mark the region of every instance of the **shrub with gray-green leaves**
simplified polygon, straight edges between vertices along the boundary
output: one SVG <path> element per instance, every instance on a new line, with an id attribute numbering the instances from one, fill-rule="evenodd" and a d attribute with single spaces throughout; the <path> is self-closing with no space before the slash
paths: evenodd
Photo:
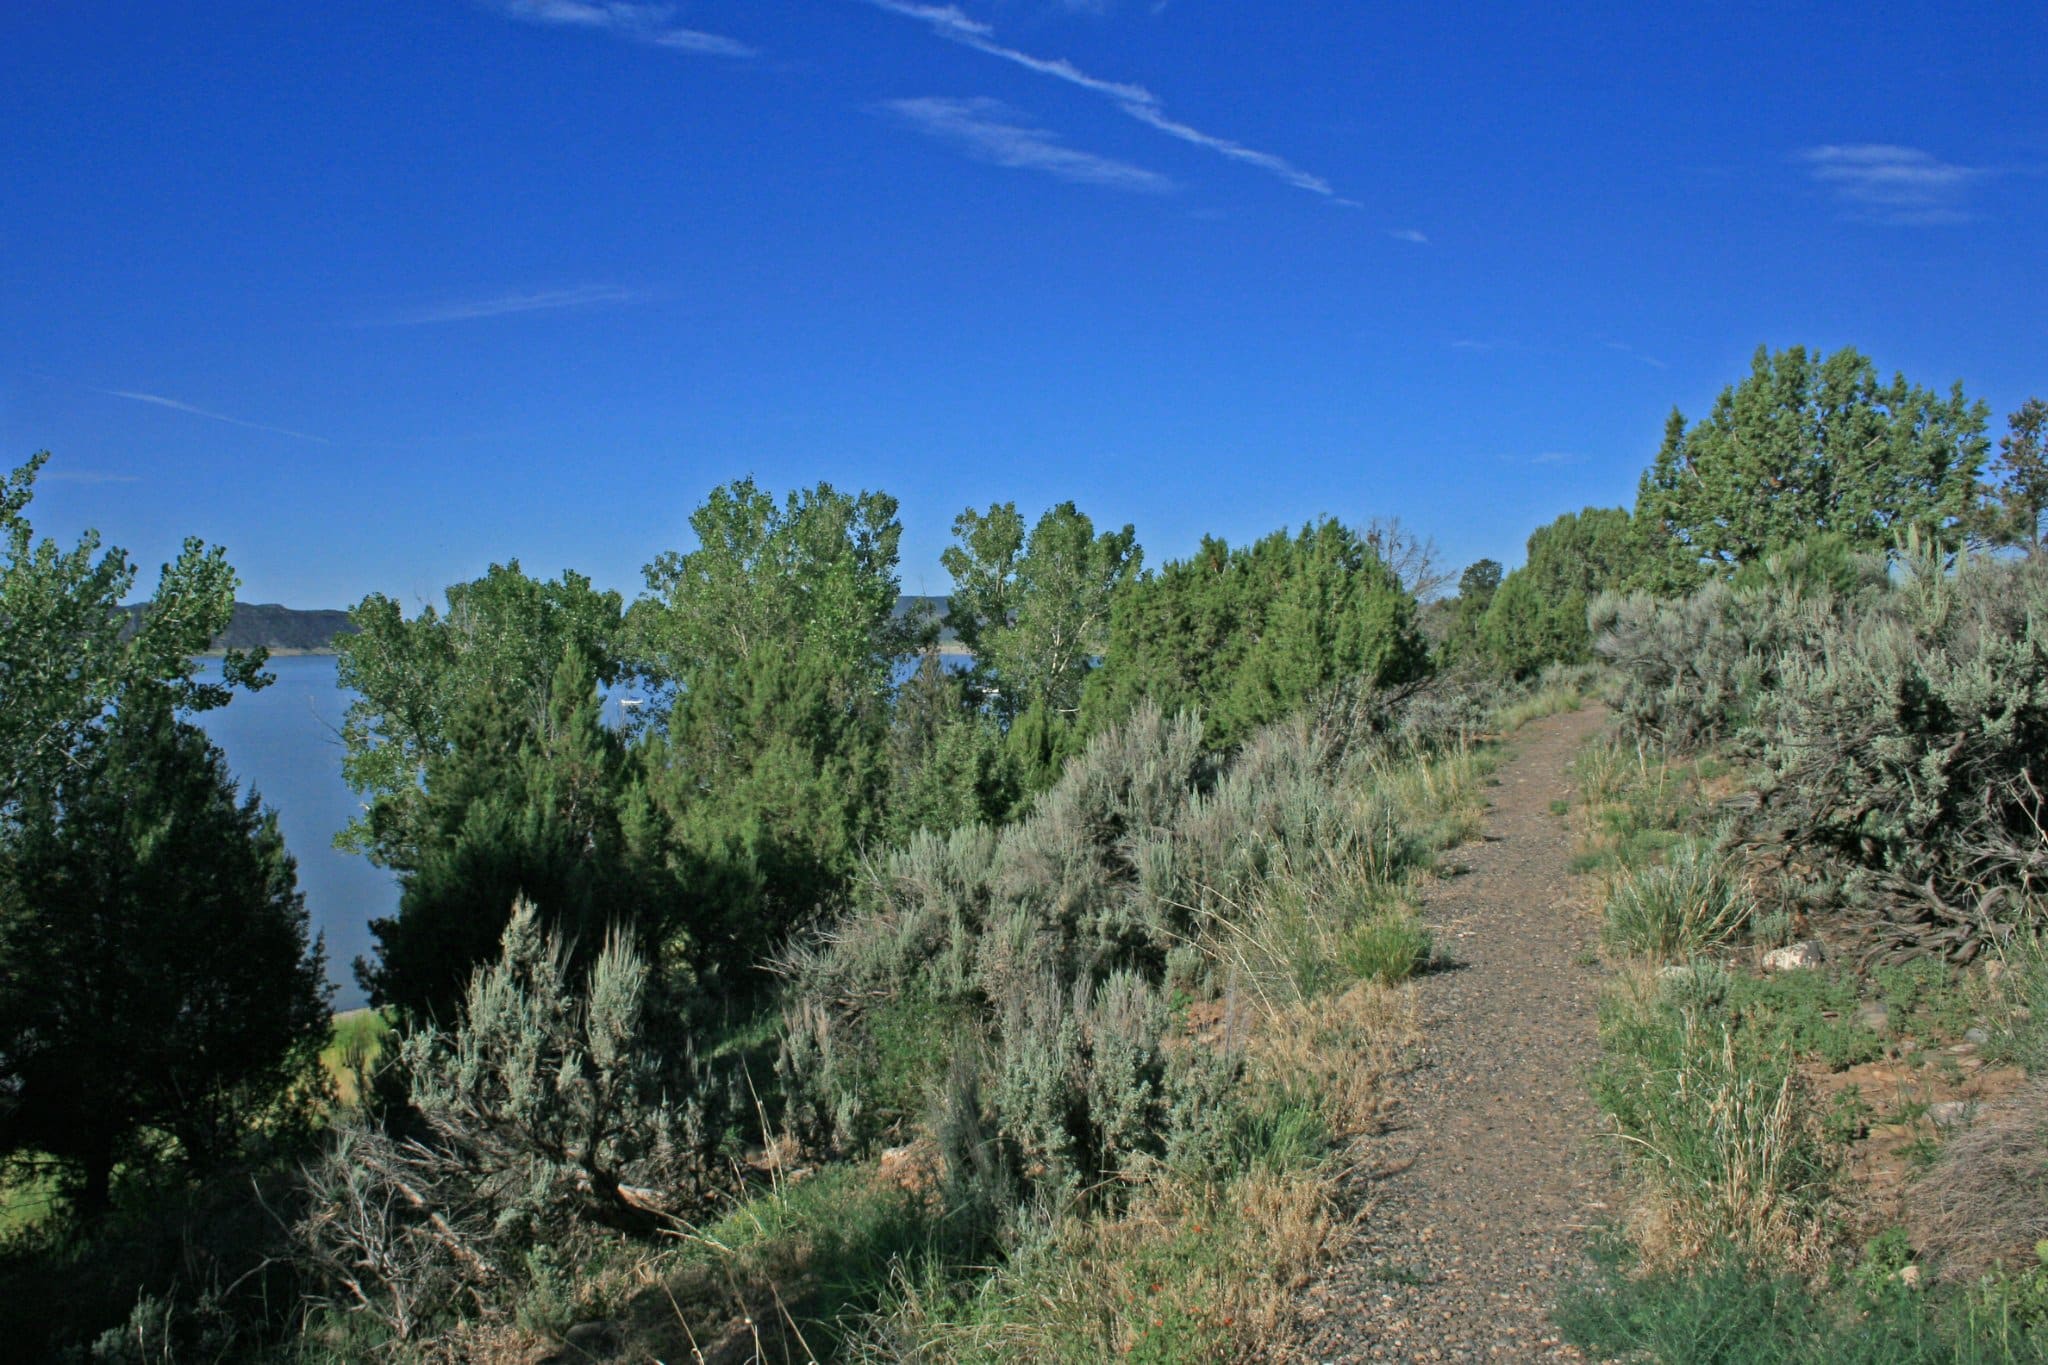
<path id="1" fill-rule="evenodd" d="M 1967 963 L 2029 916 L 2024 908 L 2048 883 L 2048 771 L 2048 562 L 1965 557 L 1953 565 L 1933 549 L 1912 545 L 1885 584 L 1875 583 L 1861 560 L 1854 592 L 1842 594 L 1843 565 L 1805 580 L 1792 571 L 1742 586 L 1712 585 L 1682 602 L 1605 598 L 1593 609 L 1600 649 L 1625 674 L 1621 718 L 1637 737 L 1682 750 L 1722 742 L 1760 761 L 1764 802 L 1756 825 L 1791 845 L 1829 904 L 1856 910 L 1875 933 L 1874 953 L 1895 959 L 1929 953 Z"/>
<path id="2" fill-rule="evenodd" d="M 535 907 L 522 899 L 511 914 L 498 962 L 474 973 L 459 1028 L 423 1027 L 404 1040 L 395 1063 L 411 1104 L 411 1120 L 394 1133 L 359 1113 L 335 1130 L 323 1156 L 306 1170 L 306 1212 L 295 1230 L 300 1258 L 319 1299 L 342 1317 L 367 1316 L 398 1340 L 417 1338 L 448 1318 L 480 1312 L 531 1276 L 531 1252 L 597 1225 L 639 1233 L 669 1225 L 668 1209 L 686 1207 L 700 1194 L 707 1146 L 701 1108 L 676 1106 L 663 1095 L 665 1073 L 648 1041 L 645 1008 L 650 972 L 623 935 L 613 934 L 580 982 L 572 977 L 565 943 L 543 935 Z"/>
<path id="3" fill-rule="evenodd" d="M 942 838 L 924 833 L 868 866 L 851 911 L 818 940 L 790 955 L 784 1056 L 792 1125 L 807 1142 L 846 1151 L 898 1140 L 913 1126 L 935 1131 L 985 1206 L 992 1183 L 1006 1182 L 1010 1196 L 1113 1198 L 1158 1162 L 1204 1164 L 1227 1149 L 1216 1099 L 1237 1063 L 1206 1048 L 1167 1044 L 1174 1007 L 1229 989 L 1202 941 L 1233 941 L 1261 907 L 1292 896 L 1338 927 L 1426 853 L 1372 786 L 1373 765 L 1402 742 L 1400 709 L 1355 703 L 1308 713 L 1257 733 L 1228 764 L 1205 749 L 1199 722 L 1146 707 L 1093 740 L 1022 819 L 997 831 L 973 826 Z"/>

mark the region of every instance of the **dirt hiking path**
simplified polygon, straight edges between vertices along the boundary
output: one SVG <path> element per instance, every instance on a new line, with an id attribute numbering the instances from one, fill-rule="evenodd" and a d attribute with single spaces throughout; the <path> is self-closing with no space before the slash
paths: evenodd
<path id="1" fill-rule="evenodd" d="M 1567 868 L 1574 842 L 1569 819 L 1552 812 L 1552 801 L 1575 799 L 1570 773 L 1573 755 L 1604 723 L 1606 712 L 1591 707 L 1532 722 L 1511 739 L 1512 755 L 1498 770 L 1484 840 L 1447 855 L 1470 870 L 1436 885 L 1422 909 L 1451 965 L 1418 981 L 1421 1040 L 1409 1071 L 1393 1084 L 1396 1107 L 1362 1174 L 1367 1212 L 1354 1248 L 1307 1289 L 1295 1359 L 1314 1362 L 1580 1359 L 1559 1340 L 1548 1314 L 1559 1287 L 1583 1266 L 1585 1231 L 1610 1217 L 1611 1153 L 1602 1150 L 1585 1076 L 1595 1059 L 1598 971 L 1587 959 L 1596 932 Z"/>

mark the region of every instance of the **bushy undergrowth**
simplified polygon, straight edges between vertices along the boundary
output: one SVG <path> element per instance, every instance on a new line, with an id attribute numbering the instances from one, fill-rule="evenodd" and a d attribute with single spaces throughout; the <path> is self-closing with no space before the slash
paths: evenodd
<path id="1" fill-rule="evenodd" d="M 1644 1272 L 1615 1256 L 1597 1279 L 1567 1296 L 1557 1316 L 1566 1337 L 1600 1359 L 1646 1360 L 1665 1365 L 1991 1365 L 2048 1360 L 2048 1337 L 2024 1286 L 1999 1288 L 1930 1302 L 1895 1278 L 1899 1266 L 1871 1264 L 1861 1268 L 1853 1283 L 1829 1292 L 1797 1276 L 1759 1267 L 1739 1252 L 1721 1247 L 1690 1266 Z"/>
<path id="2" fill-rule="evenodd" d="M 1815 902 L 1856 910 L 1875 933 L 1874 951 L 1894 960 L 1927 953 L 1966 963 L 2010 931 L 2048 875 L 2048 804 L 2039 755 L 2048 752 L 2048 563 L 1967 559 L 1950 569 L 1931 551 L 1914 550 L 1888 579 L 1876 560 L 1822 574 L 1792 555 L 1769 563 L 1751 583 L 1715 584 L 1681 602 L 1606 596 L 1593 609 L 1599 649 L 1626 675 L 1618 707 L 1632 734 L 1681 751 L 1724 740 L 1760 763 L 1766 821 L 1807 865 Z"/>
<path id="3" fill-rule="evenodd" d="M 644 1013 L 650 972 L 622 936 L 612 937 L 579 980 L 561 939 L 543 936 L 535 907 L 521 900 L 505 931 L 500 961 L 474 974 L 459 1027 L 418 1029 L 403 1040 L 394 1066 L 407 1108 L 380 1121 L 361 1109 L 346 1113 L 305 1175 L 304 1212 L 291 1231 L 309 1300 L 321 1308 L 309 1337 L 345 1355 L 374 1342 L 419 1342 L 471 1317 L 549 1315 L 556 1261 L 571 1243 L 601 1228 L 646 1232 L 673 1222 L 669 1214 L 705 1188 L 703 1097 L 687 1108 L 668 1104 Z"/>
<path id="4" fill-rule="evenodd" d="M 1809 1076 L 1896 1055 L 1955 1067 L 1948 1048 L 1969 1033 L 1992 1059 L 2042 1064 L 2048 1027 L 2034 1022 L 2048 999 L 2048 954 L 2032 934 L 2014 934 L 2001 946 L 1996 973 L 1964 973 L 1935 956 L 1894 963 L 1835 960 L 1816 968 L 1756 974 L 1750 952 L 1783 939 L 1797 920 L 1778 908 L 1750 919 L 1747 945 L 1653 936 L 1640 923 L 1684 924 L 1675 907 L 1714 899 L 1674 895 L 1655 900 L 1669 914 L 1642 914 L 1643 890 L 1694 884 L 1683 864 L 1698 857 L 1720 860 L 1732 886 L 1748 879 L 1769 895 L 1781 887 L 1742 869 L 1743 843 L 1709 834 L 1743 799 L 1709 800 L 1725 767 L 1712 753 L 1676 760 L 1642 741 L 1589 747 L 1575 769 L 1589 806 L 1584 827 L 1609 874 L 1608 947 L 1648 961 L 1622 974 L 1603 1003 L 1595 1096 L 1612 1120 L 1638 1193 L 1624 1226 L 1626 1255 L 1572 1295 L 1559 1316 L 1569 1336 L 1592 1355 L 1665 1361 L 2007 1361 L 2039 1359 L 2048 1323 L 2048 1271 L 2034 1251 L 2048 1219 L 2039 1082 L 1924 1146 L 1921 1169 L 1903 1188 L 1905 1225 L 1874 1236 L 1849 1157 L 1873 1116 L 1853 1084 L 1824 1106 Z"/>
<path id="5" fill-rule="evenodd" d="M 932 1359 L 1206 1358 L 1270 1318 L 1279 1289 L 1328 1234 L 1322 1171 L 1336 1141 L 1371 1121 L 1373 1079 L 1401 1023 L 1384 990 L 1428 963 L 1430 939 L 1400 898 L 1402 883 L 1475 827 L 1480 762 L 1455 745 L 1417 754 L 1415 731 L 1358 699 L 1260 732 L 1226 765 L 1205 750 L 1197 724 L 1146 708 L 1094 742 L 1019 822 L 920 838 L 873 864 L 848 917 L 792 959 L 784 1066 L 796 1129 L 808 1144 L 850 1155 L 930 1135 L 948 1222 L 984 1228 L 992 1276 L 932 1257 L 906 1262 L 892 1300 L 863 1333 L 872 1350 Z"/>
<path id="6" fill-rule="evenodd" d="M 983 1112 L 938 1121 L 939 1130 L 989 1128 L 1014 1179 L 1068 1194 L 1107 1176 L 1129 1180 L 1169 1154 L 1201 1122 L 1204 1061 L 1170 1053 L 1164 1043 L 1175 1001 L 1229 993 L 1298 996 L 1363 977 L 1398 981 L 1426 958 L 1426 941 L 1391 893 L 1405 874 L 1426 864 L 1429 851 L 1371 773 L 1383 750 L 1302 722 L 1265 731 L 1220 772 L 1193 722 L 1146 710 L 1096 741 L 1024 820 L 998 831 L 972 827 L 942 840 L 925 835 L 876 864 L 859 895 L 861 906 L 822 943 L 793 959 L 787 1072 L 796 1082 L 798 1124 L 808 1139 L 855 1151 L 933 1112 L 972 1103 Z M 898 1081 L 919 1071 L 898 1054 L 973 1056 L 979 1061 L 971 1096 L 957 1084 L 912 1095 Z"/>

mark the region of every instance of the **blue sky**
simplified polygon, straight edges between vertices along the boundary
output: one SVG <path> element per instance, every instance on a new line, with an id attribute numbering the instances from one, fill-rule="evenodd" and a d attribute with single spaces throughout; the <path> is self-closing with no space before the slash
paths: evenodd
<path id="1" fill-rule="evenodd" d="M 1008 498 L 1030 512 L 1071 497 L 1101 523 L 1134 522 L 1152 563 L 1186 553 L 1206 531 L 1237 540 L 1317 515 L 1398 515 L 1456 562 L 1518 558 L 1528 530 L 1567 509 L 1628 501 L 1674 403 L 1697 417 L 1759 345 L 1854 346 L 1922 384 L 1964 384 L 2003 415 L 2048 387 L 2048 104 L 2039 91 L 2048 13 L 2036 5 L 1247 4 L 1208 0 L 704 0 L 672 5 L 567 0 L 137 3 L 8 0 L 0 38 L 0 461 L 54 451 L 33 516 L 61 538 L 93 525 L 153 569 L 189 533 L 227 546 L 251 600 L 342 606 L 375 589 L 415 602 L 510 556 L 544 576 L 569 566 L 629 593 L 713 485 L 748 473 L 778 491 L 824 479 L 901 499 L 906 590 L 944 591 L 939 555 L 960 508 Z"/>

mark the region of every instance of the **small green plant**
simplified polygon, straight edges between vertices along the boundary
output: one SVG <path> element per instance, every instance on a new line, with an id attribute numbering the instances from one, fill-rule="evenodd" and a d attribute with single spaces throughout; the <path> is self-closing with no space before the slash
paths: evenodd
<path id="1" fill-rule="evenodd" d="M 1611 887 L 1604 910 L 1604 939 L 1611 949 L 1656 960 L 1670 961 L 1725 944 L 1741 933 L 1754 908 L 1729 861 L 1698 841 L 1688 841 L 1674 847 L 1664 863 L 1625 874 Z"/>
<path id="2" fill-rule="evenodd" d="M 1412 976 L 1427 964 L 1433 951 L 1433 940 L 1430 933 L 1413 914 L 1405 911 L 1391 911 L 1371 918 L 1356 926 L 1343 942 L 1339 959 L 1353 980 L 1370 980 L 1391 984 Z"/>

